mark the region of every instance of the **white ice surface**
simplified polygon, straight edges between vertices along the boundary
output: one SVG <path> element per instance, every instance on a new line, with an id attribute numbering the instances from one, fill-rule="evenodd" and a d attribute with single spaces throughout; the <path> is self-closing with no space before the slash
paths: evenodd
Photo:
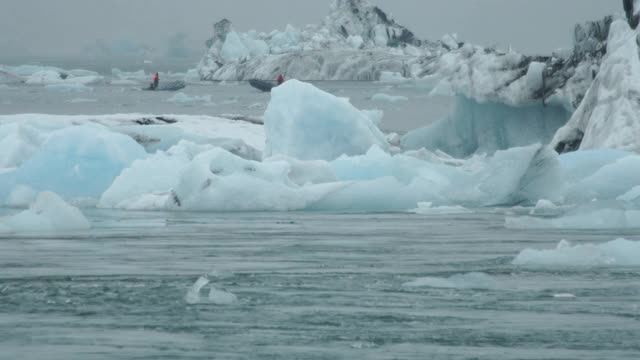
<path id="1" fill-rule="evenodd" d="M 332 160 L 342 155 L 357 155 L 366 153 L 369 148 L 374 145 L 387 149 L 388 145 L 383 134 L 375 125 L 368 114 L 357 109 L 346 99 L 336 97 L 317 88 L 310 84 L 291 80 L 272 90 L 271 100 L 265 113 L 265 127 L 267 142 L 265 153 L 267 157 L 273 155 L 284 155 L 303 160 Z"/>
<path id="2" fill-rule="evenodd" d="M 41 192 L 28 209 L 15 215 L 0 218 L 0 233 L 55 233 L 76 231 L 90 229 L 90 224 L 80 210 L 68 204 L 56 194 L 51 192 Z"/>
<path id="3" fill-rule="evenodd" d="M 383 93 L 380 93 L 373 95 L 371 99 L 374 101 L 379 101 L 395 103 L 398 102 L 404 102 L 409 100 L 408 97 L 404 96 L 395 95 L 391 95 Z"/>
<path id="4" fill-rule="evenodd" d="M 445 215 L 466 214 L 470 214 L 474 212 L 468 209 L 461 206 L 442 206 L 434 207 L 432 203 L 419 202 L 417 208 L 410 211 L 417 214 L 422 215 Z"/>
<path id="5" fill-rule="evenodd" d="M 457 289 L 495 289 L 499 287 L 498 281 L 489 275 L 484 273 L 475 273 L 459 274 L 446 278 L 430 277 L 419 278 L 404 284 L 402 286 L 413 288 L 423 287 Z"/>
<path id="6" fill-rule="evenodd" d="M 640 94 L 640 62 L 638 40 L 638 31 L 631 29 L 625 20 L 615 20 L 610 29 L 606 56 L 603 61 L 598 74 L 581 104 L 572 117 L 568 124 L 558 131 L 551 144 L 555 146 L 561 142 L 568 141 L 583 137 L 579 149 L 597 149 L 606 148 L 640 152 Z"/>
<path id="7" fill-rule="evenodd" d="M 514 259 L 513 264 L 521 266 L 544 267 L 635 267 L 640 266 L 640 242 L 623 239 L 618 239 L 613 241 L 601 244 L 585 244 L 573 245 L 565 240 L 561 241 L 555 249 L 541 250 L 528 249 L 524 250 Z"/>

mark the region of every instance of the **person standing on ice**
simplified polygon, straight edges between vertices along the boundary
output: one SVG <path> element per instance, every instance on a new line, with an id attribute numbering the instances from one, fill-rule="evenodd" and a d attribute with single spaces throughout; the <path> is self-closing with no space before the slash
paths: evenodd
<path id="1" fill-rule="evenodd" d="M 277 78 L 277 85 L 282 85 L 285 81 L 285 79 L 283 75 L 281 73 Z"/>
<path id="2" fill-rule="evenodd" d="M 157 86 L 158 88 L 159 80 L 159 73 L 155 73 L 153 76 L 153 82 L 151 88 L 152 90 L 156 90 Z"/>

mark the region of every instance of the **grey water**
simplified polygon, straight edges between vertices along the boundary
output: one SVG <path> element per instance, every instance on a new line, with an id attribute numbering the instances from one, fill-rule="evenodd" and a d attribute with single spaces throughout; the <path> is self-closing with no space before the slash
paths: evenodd
<path id="1" fill-rule="evenodd" d="M 611 231 L 508 230 L 504 226 L 504 212 L 491 210 L 462 215 L 287 213 L 214 214 L 206 213 L 123 212 L 85 209 L 93 226 L 91 231 L 60 236 L 8 236 L 0 239 L 0 359 L 11 359 L 479 359 L 640 359 L 640 268 L 521 268 L 511 264 L 514 257 L 524 248 L 553 248 L 563 238 L 579 244 L 607 242 L 621 236 L 637 241 L 638 233 Z M 446 278 L 473 272 L 485 273 L 492 281 L 452 288 L 408 287 L 402 284 L 424 277 Z M 187 295 L 197 279 L 207 274 L 212 284 L 204 287 L 200 302 L 187 301 Z M 235 295 L 237 302 L 218 305 L 207 296 L 211 286 Z M 570 299 L 553 297 L 565 293 L 576 295 Z"/>
<path id="2" fill-rule="evenodd" d="M 40 85 L 12 85 L 4 87 L 0 86 L 0 115 L 31 113 L 67 115 L 95 115 L 124 113 L 200 115 L 218 116 L 239 115 L 251 117 L 262 117 L 270 99 L 270 94 L 261 92 L 249 86 L 248 82 L 231 82 L 229 83 L 208 83 L 190 84 L 181 92 L 191 97 L 210 97 L 212 101 L 197 101 L 186 103 L 177 103 L 169 100 L 177 93 L 141 91 L 149 84 L 143 83 L 128 86 L 108 85 L 90 86 L 91 92 L 63 92 Z M 450 113 L 453 105 L 453 98 L 440 96 L 430 97 L 428 91 L 410 84 L 400 85 L 392 85 L 374 82 L 328 81 L 313 82 L 319 88 L 337 96 L 349 98 L 352 104 L 360 109 L 378 109 L 384 111 L 384 117 L 380 126 L 383 131 L 403 133 L 413 129 L 429 125 Z M 406 97 L 407 101 L 391 102 L 371 100 L 372 96 L 379 93 Z"/>

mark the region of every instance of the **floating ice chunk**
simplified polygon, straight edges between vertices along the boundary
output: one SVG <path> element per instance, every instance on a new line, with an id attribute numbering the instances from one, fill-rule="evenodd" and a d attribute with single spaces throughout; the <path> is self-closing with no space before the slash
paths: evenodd
<path id="1" fill-rule="evenodd" d="M 68 102 L 73 104 L 84 103 L 93 103 L 98 101 L 97 99 L 81 98 L 75 98 L 68 101 Z"/>
<path id="2" fill-rule="evenodd" d="M 20 208 L 26 208 L 33 203 L 38 195 L 36 191 L 26 186 L 18 185 L 9 195 L 6 201 L 5 205 L 9 207 Z"/>
<path id="3" fill-rule="evenodd" d="M 90 228 L 89 222 L 80 211 L 80 210 L 68 204 L 57 195 L 51 192 L 42 192 L 37 197 L 35 201 L 29 209 L 15 215 L 0 219 L 1 231 L 15 233 L 55 233 L 82 230 L 86 230 Z"/>
<path id="4" fill-rule="evenodd" d="M 540 199 L 537 203 L 534 209 L 533 208 L 529 214 L 539 216 L 549 216 L 558 215 L 559 211 L 558 206 L 551 201 L 544 199 Z"/>
<path id="5" fill-rule="evenodd" d="M 202 289 L 211 282 L 207 276 L 200 276 L 188 291 L 185 297 L 185 300 L 187 303 L 192 305 L 201 303 L 201 296 L 200 294 Z"/>
<path id="6" fill-rule="evenodd" d="M 562 154 L 559 158 L 562 167 L 565 173 L 565 177 L 569 183 L 575 183 L 591 176 L 607 165 L 613 164 L 622 159 L 633 154 L 625 151 L 610 149 L 600 149 L 598 150 L 585 150 Z"/>
<path id="7" fill-rule="evenodd" d="M 222 290 L 218 289 L 215 287 L 211 287 L 208 297 L 209 302 L 216 305 L 231 305 L 237 303 L 238 299 L 236 295 L 232 293 Z"/>
<path id="8" fill-rule="evenodd" d="M 267 157 L 272 155 L 281 154 L 297 158 L 301 160 L 332 160 L 344 154 L 351 155 L 365 154 L 372 145 L 377 145 L 386 150 L 388 145 L 383 134 L 375 125 L 367 114 L 360 111 L 351 105 L 346 99 L 338 98 L 316 88 L 312 85 L 295 80 L 291 80 L 272 90 L 272 97 L 265 114 L 265 127 L 267 138 L 265 153 Z"/>
<path id="9" fill-rule="evenodd" d="M 195 96 L 190 96 L 182 92 L 177 93 L 167 100 L 167 102 L 177 103 L 189 105 L 197 103 L 211 103 L 211 95 Z"/>
<path id="10" fill-rule="evenodd" d="M 640 229 L 640 210 L 629 210 L 613 208 L 604 208 L 600 209 L 593 209 L 587 210 L 579 209 L 573 213 L 556 218 L 518 217 L 506 217 L 505 227 L 512 229 L 612 229 Z"/>
<path id="11" fill-rule="evenodd" d="M 594 173 L 570 185 L 566 195 L 568 200 L 579 202 L 586 202 L 595 199 L 601 200 L 614 199 L 621 196 L 640 183 L 640 156 L 635 154 L 629 154 L 629 156 L 624 157 L 603 166 Z"/>
<path id="12" fill-rule="evenodd" d="M 210 276 L 214 276 L 216 274 L 210 274 L 199 277 L 189 290 L 185 296 L 185 302 L 191 305 L 200 304 L 204 302 L 201 295 L 202 289 L 211 283 Z M 238 298 L 235 294 L 219 289 L 212 285 L 210 289 L 207 302 L 216 305 L 231 305 L 237 302 Z"/>
<path id="13" fill-rule="evenodd" d="M 37 85 L 56 84 L 64 82 L 63 76 L 61 72 L 54 70 L 48 69 L 44 69 L 35 72 L 29 75 L 26 81 L 26 84 L 33 85 Z"/>
<path id="14" fill-rule="evenodd" d="M 102 126 L 93 124 L 89 125 L 73 126 L 52 132 L 37 153 L 24 162 L 15 172 L 0 175 L 0 194 L 6 196 L 16 185 L 21 184 L 39 191 L 49 190 L 57 193 L 65 197 L 90 197 L 97 198 L 106 190 L 120 172 L 127 167 L 136 159 L 145 157 L 147 152 L 130 137 L 113 132 Z"/>
<path id="15" fill-rule="evenodd" d="M 498 283 L 494 278 L 487 274 L 483 273 L 474 272 L 472 273 L 454 275 L 448 278 L 429 277 L 421 278 L 402 284 L 406 287 L 423 287 L 440 288 L 463 289 L 494 289 L 498 288 Z"/>
<path id="16" fill-rule="evenodd" d="M 390 95 L 382 93 L 378 93 L 378 94 L 373 95 L 371 99 L 374 101 L 379 101 L 390 102 L 394 103 L 397 102 L 402 102 L 410 100 L 407 97 L 403 96 L 398 96 Z"/>
<path id="17" fill-rule="evenodd" d="M 578 245 L 574 245 L 564 240 L 559 243 L 556 249 L 544 250 L 537 250 L 529 249 L 523 250 L 514 260 L 512 264 L 522 266 L 563 267 L 567 266 L 572 267 L 584 267 L 603 266 L 607 267 L 618 266 L 640 266 L 640 242 L 623 239 L 618 239 L 613 241 L 597 245 L 592 244 Z"/>
<path id="18" fill-rule="evenodd" d="M 74 92 L 82 93 L 93 92 L 93 88 L 87 86 L 82 84 L 67 83 L 63 84 L 54 84 L 46 85 L 45 87 L 47 91 L 56 92 L 61 92 L 65 93 Z"/>
<path id="19" fill-rule="evenodd" d="M 155 210 L 164 208 L 169 197 L 169 192 L 178 185 L 181 175 L 196 155 L 213 148 L 211 145 L 198 145 L 183 141 L 165 152 L 160 151 L 148 157 L 134 161 L 130 167 L 123 170 L 113 182 L 109 188 L 102 194 L 99 204 L 100 207 L 111 208 L 118 208 L 132 210 Z"/>
<path id="20" fill-rule="evenodd" d="M 271 161 L 267 164 L 243 159 L 220 148 L 215 148 L 197 155 L 182 173 L 179 184 L 173 190 L 169 208 L 177 210 L 212 211 L 282 211 L 303 210 L 340 184 L 312 185 L 301 188 L 289 178 L 291 167 L 286 161 Z"/>
<path id="21" fill-rule="evenodd" d="M 462 96 L 458 96 L 452 114 L 427 127 L 410 131 L 403 138 L 402 144 L 404 149 L 411 150 L 417 150 L 423 148 L 430 150 L 440 150 L 459 158 L 467 157 L 476 153 L 486 153 L 491 154 L 499 150 L 539 143 L 548 143 L 558 129 L 565 124 L 570 115 L 565 109 L 557 107 L 545 107 L 538 105 L 515 107 L 494 103 L 481 103 Z"/>
<path id="22" fill-rule="evenodd" d="M 568 293 L 560 293 L 558 294 L 554 294 L 553 296 L 554 298 L 565 299 L 575 299 L 576 297 L 576 295 Z"/>
<path id="23" fill-rule="evenodd" d="M 104 84 L 104 77 L 100 76 L 83 76 L 79 77 L 70 77 L 65 80 L 65 83 L 69 84 L 88 85 L 95 85 Z"/>
<path id="24" fill-rule="evenodd" d="M 44 141 L 45 137 L 40 130 L 27 124 L 17 122 L 1 125 L 0 126 L 0 160 L 0 168 L 11 168 L 20 166 L 25 161 L 31 157 L 37 152 Z"/>
<path id="25" fill-rule="evenodd" d="M 474 212 L 470 210 L 461 206 L 433 206 L 433 204 L 429 202 L 422 202 L 418 204 L 418 208 L 410 211 L 420 215 L 447 215 L 466 214 L 470 214 Z"/>
<path id="26" fill-rule="evenodd" d="M 288 163 L 290 167 L 288 178 L 296 184 L 301 186 L 309 184 L 317 184 L 335 182 L 337 181 L 336 177 L 329 163 L 325 161 L 319 160 L 303 161 L 280 155 L 265 159 L 265 164 L 284 162 Z"/>

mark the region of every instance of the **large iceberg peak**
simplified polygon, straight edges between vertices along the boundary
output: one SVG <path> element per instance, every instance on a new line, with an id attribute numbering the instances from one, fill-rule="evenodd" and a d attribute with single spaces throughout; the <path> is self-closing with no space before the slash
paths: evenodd
<path id="1" fill-rule="evenodd" d="M 566 152 L 583 149 L 609 148 L 640 152 L 640 146 L 637 140 L 640 135 L 640 63 L 638 39 L 638 31 L 631 29 L 628 23 L 622 20 L 616 20 L 611 24 L 606 52 L 598 73 L 580 105 L 567 125 L 558 131 L 552 143 L 558 152 Z"/>
<path id="2" fill-rule="evenodd" d="M 596 57 L 602 57 L 606 51 L 606 46 L 609 35 L 609 30 L 613 21 L 613 16 L 607 16 L 599 21 L 592 21 L 576 25 L 574 32 L 574 56 L 578 59 L 583 59 L 587 56 Z"/>
<path id="3" fill-rule="evenodd" d="M 378 7 L 371 5 L 367 0 L 334 0 L 331 6 L 331 11 L 324 24 L 332 30 L 341 34 L 344 38 L 355 37 L 361 37 L 368 45 L 396 47 L 405 44 L 420 46 L 421 41 L 417 39 L 413 33 L 403 26 L 399 25 L 388 15 Z"/>
<path id="4" fill-rule="evenodd" d="M 233 27 L 232 22 L 226 18 L 216 22 L 213 26 L 213 36 L 207 41 L 207 45 L 209 48 L 219 41 L 219 42 L 224 43 L 226 40 L 228 34 L 232 31 Z"/>

